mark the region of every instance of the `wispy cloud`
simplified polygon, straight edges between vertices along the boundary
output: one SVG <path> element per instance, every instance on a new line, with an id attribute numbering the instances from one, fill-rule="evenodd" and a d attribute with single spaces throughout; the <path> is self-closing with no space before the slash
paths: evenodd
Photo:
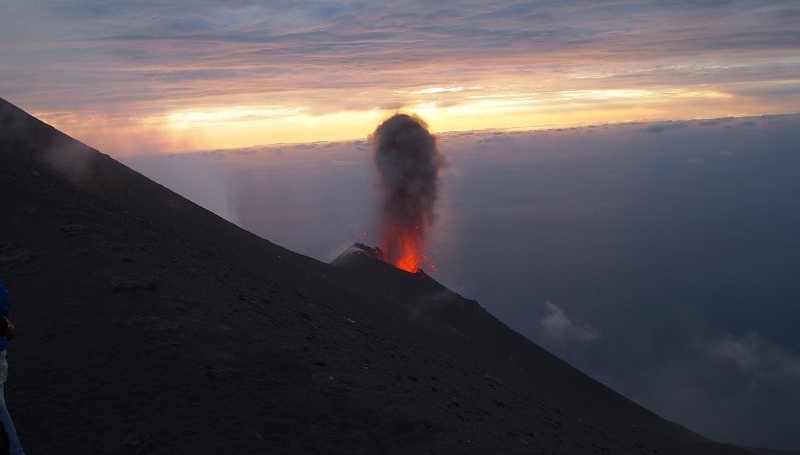
<path id="1" fill-rule="evenodd" d="M 659 123 L 655 123 L 641 129 L 640 131 L 648 133 L 659 133 L 667 130 L 680 129 L 687 127 L 687 122 L 661 122 Z"/>
<path id="2" fill-rule="evenodd" d="M 546 305 L 547 314 L 540 323 L 543 336 L 550 339 L 561 342 L 570 340 L 587 341 L 592 341 L 599 338 L 600 334 L 597 330 L 588 325 L 579 325 L 569 319 L 563 310 L 556 305 L 548 301 Z"/>
<path id="3" fill-rule="evenodd" d="M 740 337 L 729 336 L 721 340 L 716 341 L 710 344 L 707 349 L 710 356 L 716 359 L 731 362 L 743 372 L 759 376 L 776 375 L 786 375 L 800 379 L 800 354 L 793 352 L 778 344 L 762 337 L 756 331 L 749 331 Z"/>

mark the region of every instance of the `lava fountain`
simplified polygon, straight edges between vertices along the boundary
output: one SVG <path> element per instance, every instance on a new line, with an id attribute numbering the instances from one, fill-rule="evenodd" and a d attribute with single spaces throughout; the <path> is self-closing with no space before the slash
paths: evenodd
<path id="1" fill-rule="evenodd" d="M 383 196 L 378 225 L 381 249 L 386 261 L 406 271 L 417 272 L 426 260 L 426 234 L 434 219 L 434 206 L 437 196 L 437 183 L 439 172 L 444 163 L 444 156 L 436 149 L 436 138 L 429 133 L 427 125 L 419 117 L 403 114 L 396 114 L 381 124 L 370 137 L 374 161 L 380 178 L 379 184 Z"/>

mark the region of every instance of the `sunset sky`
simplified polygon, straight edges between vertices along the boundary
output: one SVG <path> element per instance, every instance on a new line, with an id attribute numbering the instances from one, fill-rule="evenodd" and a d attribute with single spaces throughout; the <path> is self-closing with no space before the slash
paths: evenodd
<path id="1" fill-rule="evenodd" d="M 795 1 L 617 1 L 595 2 L 532 1 L 308 1 L 272 2 L 175 0 L 159 2 L 77 0 L 72 2 L 0 0 L 0 95 L 60 129 L 111 155 L 363 138 L 383 119 L 398 111 L 418 113 L 438 132 L 496 128 L 531 128 L 637 120 L 686 119 L 796 112 L 800 103 L 800 5 Z"/>

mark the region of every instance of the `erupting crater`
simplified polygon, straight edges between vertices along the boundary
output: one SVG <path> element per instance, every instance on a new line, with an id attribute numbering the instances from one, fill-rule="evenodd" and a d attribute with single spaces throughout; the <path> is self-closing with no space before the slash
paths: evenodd
<path id="1" fill-rule="evenodd" d="M 445 160 L 436 147 L 436 138 L 429 132 L 426 123 L 417 117 L 405 114 L 396 114 L 381 124 L 370 138 L 374 162 L 380 178 L 379 184 L 382 200 L 378 225 L 381 259 L 403 270 L 414 273 L 429 261 L 426 255 L 427 241 L 427 230 L 434 222 L 434 205 L 437 198 L 438 177 Z"/>

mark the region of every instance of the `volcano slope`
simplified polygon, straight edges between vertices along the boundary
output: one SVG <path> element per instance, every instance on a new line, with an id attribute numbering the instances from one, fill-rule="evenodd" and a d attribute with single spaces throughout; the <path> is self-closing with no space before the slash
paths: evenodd
<path id="1" fill-rule="evenodd" d="M 504 326 L 475 303 L 452 293 L 426 275 L 405 273 L 373 258 L 366 246 L 353 248 L 330 265 L 298 255 L 243 230 L 0 100 L 0 273 L 12 295 L 17 333 L 9 348 L 10 374 L 5 397 L 29 454 L 88 454 L 435 453 L 542 453 L 575 454 L 706 453 L 733 454 L 749 452 L 713 442 L 654 415 L 589 378 Z"/>

